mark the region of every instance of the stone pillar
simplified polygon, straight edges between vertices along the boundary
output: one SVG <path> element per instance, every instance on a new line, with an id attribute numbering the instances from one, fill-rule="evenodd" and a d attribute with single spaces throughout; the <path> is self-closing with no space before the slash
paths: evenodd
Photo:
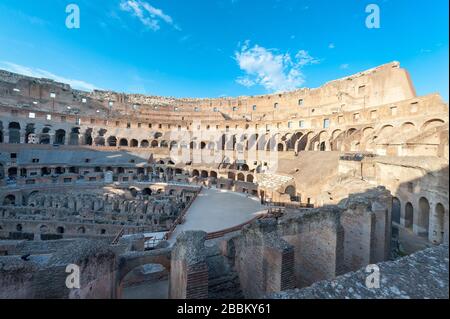
<path id="1" fill-rule="evenodd" d="M 200 231 L 187 231 L 178 236 L 171 254 L 171 271 L 169 287 L 169 299 L 204 299 L 208 298 L 208 267 L 206 261 L 206 252 L 204 244 L 206 237 L 206 232 Z"/>

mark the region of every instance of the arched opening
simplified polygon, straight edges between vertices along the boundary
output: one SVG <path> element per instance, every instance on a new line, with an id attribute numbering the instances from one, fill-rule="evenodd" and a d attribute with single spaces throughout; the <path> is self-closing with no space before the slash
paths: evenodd
<path id="1" fill-rule="evenodd" d="M 50 128 L 46 127 L 44 128 L 43 129 L 41 135 L 40 134 L 39 144 L 50 144 Z"/>
<path id="2" fill-rule="evenodd" d="M 169 145 L 168 141 L 164 140 L 162 142 L 161 140 L 160 147 L 163 148 L 168 148 L 169 146 Z"/>
<path id="3" fill-rule="evenodd" d="M 218 177 L 217 173 L 218 172 L 212 171 L 210 173 L 210 177 L 213 178 L 217 179 L 217 175 Z"/>
<path id="4" fill-rule="evenodd" d="M 137 148 L 139 144 L 137 140 L 136 139 L 132 139 L 130 142 L 130 147 L 136 148 L 136 146 Z"/>
<path id="5" fill-rule="evenodd" d="M 171 141 L 170 144 L 170 150 L 175 149 L 179 148 L 178 147 L 178 145 L 177 141 Z"/>
<path id="6" fill-rule="evenodd" d="M 48 233 L 49 229 L 48 230 L 48 226 L 44 225 L 41 225 L 39 229 L 39 231 L 41 234 L 45 234 Z"/>
<path id="7" fill-rule="evenodd" d="M 34 136 L 35 131 L 34 124 L 32 123 L 29 124 L 28 123 L 25 129 L 25 143 L 27 143 L 34 144 L 35 142 L 35 134 Z"/>
<path id="8" fill-rule="evenodd" d="M 206 148 L 206 143 L 205 142 L 201 142 L 200 145 L 200 147 L 202 150 Z"/>
<path id="9" fill-rule="evenodd" d="M 157 140 L 153 140 L 151 143 L 151 147 L 153 148 L 157 148 L 159 144 Z"/>
<path id="10" fill-rule="evenodd" d="M 192 172 L 192 176 L 197 177 L 200 175 L 199 171 L 197 170 L 193 170 Z"/>
<path id="11" fill-rule="evenodd" d="M 285 190 L 285 194 L 289 195 L 291 200 L 291 201 L 295 201 L 296 197 L 296 190 L 295 186 L 291 185 L 287 186 Z"/>
<path id="12" fill-rule="evenodd" d="M 440 203 L 438 203 L 435 208 L 435 227 L 434 242 L 438 244 L 443 243 L 445 234 L 445 210 L 444 206 Z"/>
<path id="13" fill-rule="evenodd" d="M 107 140 L 108 146 L 112 147 L 116 147 L 117 145 L 117 138 L 114 136 L 109 136 Z"/>
<path id="14" fill-rule="evenodd" d="M 119 145 L 119 146 L 123 147 L 127 147 L 128 145 L 128 140 L 124 138 L 122 138 L 121 140 L 120 138 Z"/>
<path id="15" fill-rule="evenodd" d="M 246 164 L 242 164 L 240 170 L 245 171 L 249 171 L 249 166 Z"/>
<path id="16" fill-rule="evenodd" d="M 196 149 L 196 144 L 193 140 L 190 144 L 190 149 Z"/>
<path id="17" fill-rule="evenodd" d="M 143 195 L 146 196 L 151 196 L 152 194 L 152 190 L 149 188 L 145 188 L 142 192 Z"/>
<path id="18" fill-rule="evenodd" d="M 228 172 L 228 179 L 235 180 L 235 173 L 231 172 Z"/>
<path id="19" fill-rule="evenodd" d="M 60 145 L 64 145 L 65 143 L 65 141 L 66 131 L 62 129 L 58 129 L 55 133 L 55 137 L 54 144 Z"/>
<path id="20" fill-rule="evenodd" d="M 409 202 L 405 205 L 405 225 L 404 223 L 405 228 L 412 230 L 413 229 L 414 211 L 413 205 Z"/>
<path id="21" fill-rule="evenodd" d="M 149 140 L 142 140 L 141 143 L 141 148 L 148 148 L 150 145 L 148 141 Z"/>
<path id="22" fill-rule="evenodd" d="M 130 188 L 129 190 L 132 197 L 136 197 L 138 194 L 138 190 L 135 188 Z"/>
<path id="23" fill-rule="evenodd" d="M 59 225 L 56 229 L 56 232 L 59 234 L 64 234 L 65 230 L 64 227 L 60 226 Z"/>
<path id="24" fill-rule="evenodd" d="M 79 143 L 79 132 L 80 128 L 76 127 L 77 128 L 72 128 L 69 138 L 69 144 L 72 145 L 78 145 Z"/>
<path id="25" fill-rule="evenodd" d="M 207 171 L 203 170 L 201 173 L 201 177 L 204 178 L 208 178 L 208 174 L 209 175 Z"/>
<path id="26" fill-rule="evenodd" d="M 278 143 L 277 148 L 278 151 L 280 152 L 284 151 L 284 144 L 282 143 Z"/>
<path id="27" fill-rule="evenodd" d="M 395 223 L 400 224 L 401 214 L 401 203 L 399 199 L 395 197 L 393 197 L 392 200 L 392 221 Z"/>
<path id="28" fill-rule="evenodd" d="M 253 175 L 249 174 L 248 176 L 247 174 L 247 182 L 253 183 L 254 179 Z"/>
<path id="29" fill-rule="evenodd" d="M 14 206 L 16 203 L 16 199 L 15 195 L 9 194 L 11 195 L 8 195 L 4 198 L 3 203 L 4 206 Z"/>
<path id="30" fill-rule="evenodd" d="M 445 123 L 442 119 L 433 119 L 424 123 L 422 127 L 422 130 L 425 130 L 440 126 Z"/>
<path id="31" fill-rule="evenodd" d="M 15 122 L 11 122 L 8 127 L 9 131 L 9 143 L 14 144 L 19 144 L 20 142 L 20 130 L 21 128 L 19 123 Z"/>
<path id="32" fill-rule="evenodd" d="M 243 173 L 239 173 L 237 176 L 237 180 L 239 181 L 243 181 L 244 183 L 245 179 L 245 175 Z"/>
<path id="33" fill-rule="evenodd" d="M 119 283 L 119 288 L 120 292 L 118 297 L 122 299 L 169 299 L 169 273 L 168 268 L 161 264 L 145 264 L 132 269 L 128 272 Z"/>
<path id="34" fill-rule="evenodd" d="M 16 227 L 16 231 L 18 232 L 22 232 L 23 231 L 23 227 L 22 224 L 17 224 Z"/>
<path id="35" fill-rule="evenodd" d="M 430 206 L 428 201 L 426 198 L 422 197 L 419 201 L 419 212 L 418 225 L 417 223 L 418 229 L 418 234 L 421 236 L 428 237 L 429 229 L 429 220 Z"/>
<path id="36" fill-rule="evenodd" d="M 90 128 L 86 130 L 84 134 L 84 141 L 85 145 L 91 145 L 93 144 L 92 131 L 94 131 Z M 104 139 L 103 140 L 104 142 Z M 103 144 L 104 146 L 104 143 Z"/>
<path id="37" fill-rule="evenodd" d="M 41 176 L 47 176 L 51 174 L 51 169 L 47 167 L 43 167 L 42 169 L 41 167 Z"/>
<path id="38" fill-rule="evenodd" d="M 321 142 L 319 148 L 319 150 L 323 152 L 324 151 L 326 151 L 326 143 L 325 142 Z"/>
<path id="39" fill-rule="evenodd" d="M 85 234 L 86 232 L 86 231 L 85 227 L 81 226 L 82 227 L 79 227 L 77 231 L 79 235 L 80 234 Z"/>

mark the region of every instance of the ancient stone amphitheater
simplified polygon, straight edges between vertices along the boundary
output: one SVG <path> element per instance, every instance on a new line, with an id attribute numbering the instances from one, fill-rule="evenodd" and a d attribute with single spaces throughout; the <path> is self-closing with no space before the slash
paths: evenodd
<path id="1" fill-rule="evenodd" d="M 417 97 L 409 73 L 394 62 L 325 84 L 321 87 L 271 95 L 210 99 L 182 99 L 101 91 L 85 92 L 74 90 L 67 84 L 0 71 L 0 298 L 426 298 L 448 298 L 449 184 L 448 176 L 449 148 L 448 106 L 438 94 Z M 367 285 L 368 267 L 378 269 L 381 277 L 378 288 Z M 67 277 L 75 275 L 72 286 L 67 284 Z"/>

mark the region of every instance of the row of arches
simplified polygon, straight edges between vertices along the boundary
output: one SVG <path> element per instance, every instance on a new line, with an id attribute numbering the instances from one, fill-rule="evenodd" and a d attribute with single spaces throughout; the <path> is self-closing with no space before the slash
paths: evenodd
<path id="1" fill-rule="evenodd" d="M 393 223 L 400 225 L 420 236 L 427 238 L 431 241 L 437 243 L 442 243 L 444 239 L 446 226 L 445 224 L 446 218 L 446 211 L 445 206 L 441 203 L 436 203 L 433 208 L 426 197 L 420 197 L 416 205 L 415 205 L 409 201 L 402 203 L 400 199 L 395 196 L 392 201 L 392 219 Z"/>

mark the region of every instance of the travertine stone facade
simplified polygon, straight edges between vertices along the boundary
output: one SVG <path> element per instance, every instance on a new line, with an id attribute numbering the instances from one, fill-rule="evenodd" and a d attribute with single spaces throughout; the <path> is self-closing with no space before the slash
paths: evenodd
<path id="1" fill-rule="evenodd" d="M 320 88 L 257 96 L 210 99 L 160 97 L 102 91 L 84 92 L 73 90 L 69 85 L 0 71 L 0 239 L 8 239 L 0 245 L 0 280 L 0 287 L 18 291 L 1 296 L 46 297 L 48 292 L 38 292 L 41 271 L 58 270 L 61 265 L 49 262 L 59 254 L 68 254 L 65 243 L 72 238 L 89 238 L 105 243 L 105 264 L 99 265 L 94 249 L 89 249 L 85 268 L 93 283 L 69 295 L 58 288 L 55 293 L 65 298 L 121 297 L 125 276 L 136 268 L 152 262 L 162 265 L 169 272 L 170 297 L 193 298 L 220 297 L 228 287 L 232 290 L 227 296 L 261 297 L 268 293 L 308 286 L 392 257 L 391 251 L 409 243 L 413 252 L 427 245 L 448 244 L 449 233 L 448 168 L 449 139 L 448 106 L 437 93 L 418 97 L 408 73 L 395 61 L 324 85 Z M 216 239 L 219 246 L 209 250 L 204 247 L 205 237 L 193 232 L 184 236 L 174 246 L 145 251 L 144 235 L 137 235 L 131 244 L 123 234 L 172 231 L 202 186 L 224 189 L 259 197 L 261 203 L 276 206 L 282 217 L 259 220 L 248 226 L 222 230 L 219 237 L 235 230 L 230 238 Z M 26 247 L 31 259 L 25 263 L 20 257 Z M 96 264 L 102 269 L 96 279 L 92 270 Z"/>

